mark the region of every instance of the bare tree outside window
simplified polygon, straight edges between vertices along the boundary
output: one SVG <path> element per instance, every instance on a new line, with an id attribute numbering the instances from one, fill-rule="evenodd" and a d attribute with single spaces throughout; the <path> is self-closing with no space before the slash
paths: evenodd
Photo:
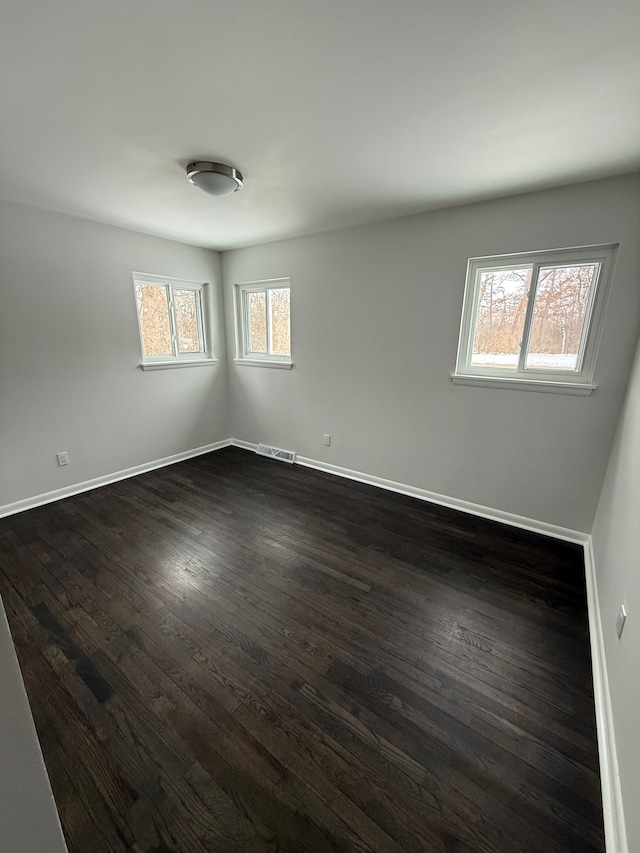
<path id="1" fill-rule="evenodd" d="M 610 244 L 555 249 L 470 258 L 468 263 L 455 373 L 451 377 L 455 384 L 499 387 L 550 393 L 589 396 L 595 388 L 594 379 L 597 351 L 618 245 Z"/>
<path id="2" fill-rule="evenodd" d="M 592 288 L 597 279 L 598 264 L 547 267 L 539 270 L 532 316 L 528 351 L 525 366 L 531 368 L 573 370 L 577 368 L 584 326 Z M 510 368 L 517 367 L 524 334 L 524 326 L 531 284 L 532 268 L 507 270 L 490 270 L 480 273 L 479 293 L 471 364 Z"/>
<path id="3" fill-rule="evenodd" d="M 150 284 L 136 283 L 136 294 L 144 356 L 151 356 L 171 355 L 173 351 L 170 326 L 168 290 L 166 286 Z"/>
<path id="4" fill-rule="evenodd" d="M 269 294 L 271 313 L 271 327 L 272 350 L 274 354 L 281 355 L 290 355 L 291 350 L 290 341 L 290 288 L 270 289 Z"/>
<path id="5" fill-rule="evenodd" d="M 473 348 L 472 365 L 489 365 L 511 368 L 516 367 L 518 363 L 527 304 L 527 294 L 530 286 L 532 269 L 517 269 L 482 272 L 480 276 L 480 287 Z"/>
<path id="6" fill-rule="evenodd" d="M 264 283 L 255 283 L 239 286 L 239 297 L 241 305 L 241 339 L 245 355 L 265 356 L 265 361 L 271 357 L 282 361 L 291 354 L 290 326 L 290 288 L 270 285 L 266 281 L 263 286 L 257 286 Z"/>
<path id="7" fill-rule="evenodd" d="M 209 356 L 206 317 L 208 292 L 206 284 L 191 283 L 161 276 L 137 277 L 134 272 L 135 294 L 144 362 L 163 362 L 178 363 L 196 360 L 196 355 Z"/>
<path id="8" fill-rule="evenodd" d="M 552 267 L 540 270 L 536 291 L 526 367 L 538 367 L 576 370 L 583 334 L 584 326 L 592 289 L 597 278 L 598 265 L 594 264 L 586 264 L 578 266 Z"/>
<path id="9" fill-rule="evenodd" d="M 248 292 L 249 329 L 249 351 L 253 353 L 267 353 L 267 330 L 266 307 L 266 293 L 264 292 Z"/>
<path id="10" fill-rule="evenodd" d="M 178 339 L 179 353 L 197 353 L 203 351 L 200 330 L 200 293 L 193 290 L 182 290 L 174 289 L 173 293 Z"/>

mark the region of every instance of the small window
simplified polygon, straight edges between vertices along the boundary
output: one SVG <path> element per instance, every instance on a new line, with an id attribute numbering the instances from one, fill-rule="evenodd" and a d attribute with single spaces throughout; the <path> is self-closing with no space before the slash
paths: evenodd
<path id="1" fill-rule="evenodd" d="M 285 278 L 264 281 L 236 284 L 237 354 L 236 361 L 240 363 L 287 367 L 291 367 L 290 294 L 290 279 Z"/>
<path id="2" fill-rule="evenodd" d="M 452 380 L 478 384 L 510 384 L 518 387 L 537 386 L 538 390 L 565 390 L 569 393 L 591 393 L 596 354 L 617 245 L 607 245 L 503 256 L 469 259 L 456 371 Z"/>
<path id="3" fill-rule="evenodd" d="M 208 329 L 208 285 L 156 276 L 134 273 L 134 284 L 143 358 L 143 366 L 162 363 L 167 364 L 195 363 L 212 358 Z"/>

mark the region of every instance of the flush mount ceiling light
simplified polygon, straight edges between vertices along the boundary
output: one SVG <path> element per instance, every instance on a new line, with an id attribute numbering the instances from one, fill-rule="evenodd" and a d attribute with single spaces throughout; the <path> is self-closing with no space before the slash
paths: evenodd
<path id="1" fill-rule="evenodd" d="M 231 166 L 224 164 L 205 161 L 198 161 L 187 165 L 187 177 L 190 182 L 212 196 L 225 196 L 243 188 L 243 176 L 238 170 Z"/>

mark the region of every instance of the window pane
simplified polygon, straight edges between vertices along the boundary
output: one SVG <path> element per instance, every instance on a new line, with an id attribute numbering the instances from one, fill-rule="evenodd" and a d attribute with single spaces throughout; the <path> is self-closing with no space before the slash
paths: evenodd
<path id="1" fill-rule="evenodd" d="M 271 317 L 271 328 L 272 354 L 277 355 L 290 355 L 290 288 L 269 289 L 269 294 Z"/>
<path id="2" fill-rule="evenodd" d="M 169 312 L 168 288 L 163 285 L 149 284 L 136 282 L 136 294 L 144 356 L 173 355 Z"/>
<path id="3" fill-rule="evenodd" d="M 251 353 L 267 353 L 266 303 L 266 294 L 264 290 L 261 292 L 247 292 L 249 332 L 247 344 Z"/>
<path id="4" fill-rule="evenodd" d="M 486 270 L 479 273 L 479 295 L 476 315 L 471 365 L 511 369 L 517 368 L 523 334 L 528 292 L 531 280 L 532 268 L 521 268 L 504 270 Z"/>
<path id="5" fill-rule="evenodd" d="M 178 349 L 180 353 L 195 353 L 204 352 L 204 343 L 201 337 L 200 306 L 200 292 L 193 290 L 182 290 L 174 289 L 174 306 L 178 340 Z"/>
<path id="6" fill-rule="evenodd" d="M 599 263 L 579 265 L 544 267 L 539 270 L 527 357 L 525 363 L 526 368 L 569 370 L 574 371 L 579 369 L 580 350 L 586 316 L 592 290 L 598 279 Z"/>

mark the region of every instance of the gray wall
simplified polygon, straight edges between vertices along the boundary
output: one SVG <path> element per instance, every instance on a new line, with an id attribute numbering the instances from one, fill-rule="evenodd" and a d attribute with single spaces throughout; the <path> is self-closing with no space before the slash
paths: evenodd
<path id="1" fill-rule="evenodd" d="M 132 269 L 210 281 L 220 286 L 219 254 L 18 204 L 0 203 L 0 339 L 4 348 L 0 369 L 0 506 L 230 437 L 290 447 L 302 455 L 556 525 L 584 531 L 590 530 L 638 331 L 640 292 L 637 286 L 640 177 L 634 175 L 223 253 L 228 350 L 233 356 L 232 287 L 234 281 L 292 276 L 293 371 L 230 366 L 227 382 L 224 328 L 220 321 L 214 329 L 218 366 L 142 373 L 131 273 Z M 451 385 L 449 375 L 454 366 L 467 257 L 618 240 L 621 244 L 595 380 L 599 389 L 589 398 Z M 58 469 L 54 453 L 67 449 L 72 464 Z M 332 447 L 321 445 L 324 432 L 332 433 Z M 217 318 L 221 320 L 221 294 L 217 294 Z"/>
<path id="2" fill-rule="evenodd" d="M 640 532 L 640 352 L 639 348 L 625 404 L 610 460 L 592 534 L 600 609 L 604 638 L 606 659 L 627 830 L 629 851 L 640 851 Z M 616 617 L 621 602 L 625 604 L 628 616 L 622 637 L 618 640 L 615 629 Z"/>
<path id="3" fill-rule="evenodd" d="M 228 345 L 233 356 L 232 293 L 234 282 L 291 275 L 293 371 L 230 366 L 230 396 L 234 437 L 293 449 L 301 455 L 549 523 L 587 532 L 591 527 L 635 347 L 640 316 L 639 176 L 627 176 L 238 250 L 223 253 Z M 587 398 L 522 391 L 456 386 L 449 381 L 455 362 L 467 258 L 472 256 L 611 242 L 621 242 L 595 377 L 599 389 Z M 332 434 L 332 447 L 323 447 L 323 432 Z"/>
<path id="4" fill-rule="evenodd" d="M 0 677 L 2 686 L 0 697 L 0 847 L 4 853 L 65 853 L 66 848 L 45 769 L 18 664 L 11 639 L 2 602 L 0 600 Z"/>
<path id="5" fill-rule="evenodd" d="M 16 204 L 0 203 L 0 342 L 0 506 L 227 438 L 229 433 L 219 254 L 113 227 Z M 132 276 L 133 270 L 212 282 L 217 320 L 214 330 L 214 345 L 221 362 L 214 366 L 146 372 L 137 367 L 141 359 Z M 59 469 L 55 454 L 66 449 L 72 464 Z"/>

